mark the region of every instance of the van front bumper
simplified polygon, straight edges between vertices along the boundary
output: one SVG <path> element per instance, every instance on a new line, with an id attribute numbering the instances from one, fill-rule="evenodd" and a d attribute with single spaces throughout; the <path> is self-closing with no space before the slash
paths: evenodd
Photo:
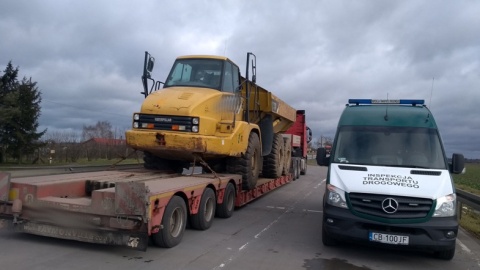
<path id="1" fill-rule="evenodd" d="M 431 218 L 423 223 L 417 223 L 389 224 L 359 217 L 351 213 L 349 209 L 344 209 L 325 204 L 323 215 L 323 224 L 325 232 L 333 239 L 338 240 L 352 242 L 357 242 L 375 245 L 409 249 L 416 249 L 434 251 L 450 250 L 455 248 L 455 243 L 458 230 L 458 224 L 457 217 Z M 371 232 L 402 236 L 408 236 L 409 240 L 408 245 L 388 244 L 371 241 L 369 236 Z"/>

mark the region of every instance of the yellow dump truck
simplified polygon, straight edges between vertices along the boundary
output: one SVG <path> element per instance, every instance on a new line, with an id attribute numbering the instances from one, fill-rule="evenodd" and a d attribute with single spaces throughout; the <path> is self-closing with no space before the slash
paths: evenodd
<path id="1" fill-rule="evenodd" d="M 144 166 L 148 169 L 173 169 L 177 172 L 196 164 L 214 172 L 241 174 L 243 186 L 247 190 L 255 188 L 259 175 L 273 179 L 289 172 L 291 157 L 290 142 L 281 135 L 296 121 L 296 110 L 265 89 L 256 84 L 256 56 L 248 52 L 245 77 L 241 75 L 239 67 L 228 58 L 223 56 L 195 55 L 177 57 L 165 82 L 155 81 L 151 76 L 155 59 L 145 51 L 144 73 L 142 77 L 145 99 L 139 112 L 134 113 L 132 129 L 125 132 L 128 146 L 144 152 Z"/>

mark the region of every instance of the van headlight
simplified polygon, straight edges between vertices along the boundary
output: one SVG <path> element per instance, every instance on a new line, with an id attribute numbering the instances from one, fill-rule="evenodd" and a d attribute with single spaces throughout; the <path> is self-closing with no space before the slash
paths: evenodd
<path id="1" fill-rule="evenodd" d="M 455 215 L 456 211 L 456 195 L 457 194 L 453 193 L 443 197 L 437 198 L 436 202 L 437 200 L 435 211 L 433 215 L 433 217 L 450 217 Z"/>
<path id="2" fill-rule="evenodd" d="M 348 208 L 345 197 L 345 191 L 333 185 L 329 184 L 328 183 L 326 193 L 327 191 L 326 197 L 327 195 L 326 200 L 328 204 L 338 207 L 348 209 Z"/>

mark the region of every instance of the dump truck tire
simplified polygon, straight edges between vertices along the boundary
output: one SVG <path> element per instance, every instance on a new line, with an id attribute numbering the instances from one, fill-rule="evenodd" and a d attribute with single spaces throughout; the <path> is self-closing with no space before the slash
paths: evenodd
<path id="1" fill-rule="evenodd" d="M 292 149 L 291 144 L 285 144 L 284 155 L 284 164 L 283 168 L 282 175 L 287 175 L 289 174 L 292 162 Z"/>
<path id="2" fill-rule="evenodd" d="M 175 246 L 179 244 L 183 237 L 185 231 L 187 220 L 187 211 L 185 201 L 181 197 L 177 196 L 173 196 L 167 205 L 162 220 L 162 228 L 159 232 L 152 235 L 152 239 L 155 245 L 166 248 L 170 248 Z"/>
<path id="3" fill-rule="evenodd" d="M 225 192 L 224 196 L 223 201 L 221 204 L 217 204 L 216 215 L 221 218 L 228 218 L 232 216 L 233 214 L 234 209 L 235 205 L 235 188 L 232 183 L 228 183 L 225 189 Z"/>
<path id="4" fill-rule="evenodd" d="M 274 136 L 271 153 L 265 157 L 263 164 L 263 169 L 262 173 L 264 177 L 271 178 L 277 178 L 281 176 L 284 169 L 285 163 L 285 150 L 283 138 L 281 134 L 274 134 Z"/>
<path id="5" fill-rule="evenodd" d="M 249 137 L 249 142 L 245 153 L 241 157 L 235 158 L 229 158 L 227 161 L 227 172 L 229 173 L 238 174 L 242 175 L 242 185 L 243 189 L 248 190 L 254 189 L 256 185 L 260 172 L 262 164 L 261 147 L 259 138 L 258 134 L 252 132 Z"/>
<path id="6" fill-rule="evenodd" d="M 206 230 L 211 227 L 214 219 L 216 206 L 216 201 L 215 192 L 210 188 L 206 188 L 203 193 L 200 202 L 198 213 L 191 216 L 191 224 L 192 228 L 199 230 Z"/>

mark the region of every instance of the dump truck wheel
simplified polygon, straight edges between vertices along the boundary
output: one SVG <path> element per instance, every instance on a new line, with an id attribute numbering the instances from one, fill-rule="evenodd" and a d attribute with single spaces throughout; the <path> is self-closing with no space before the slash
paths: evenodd
<path id="1" fill-rule="evenodd" d="M 277 178 L 281 176 L 284 168 L 285 162 L 285 150 L 283 138 L 281 134 L 274 134 L 274 138 L 270 154 L 265 157 L 263 164 L 263 169 L 262 173 L 264 177 L 271 178 Z"/>
<path id="2" fill-rule="evenodd" d="M 191 216 L 191 224 L 192 228 L 199 230 L 207 230 L 212 225 L 215 214 L 216 202 L 215 192 L 210 188 L 206 188 L 203 193 L 200 202 L 199 209 L 198 213 Z"/>
<path id="3" fill-rule="evenodd" d="M 287 175 L 290 171 L 291 166 L 292 162 L 292 150 L 291 145 L 287 144 L 286 146 L 285 144 L 284 157 L 284 163 L 283 168 L 282 175 Z"/>
<path id="4" fill-rule="evenodd" d="M 232 183 L 228 183 L 225 189 L 225 192 L 223 201 L 221 204 L 217 204 L 216 215 L 221 218 L 228 218 L 232 216 L 233 214 L 234 209 L 235 205 L 235 189 Z"/>
<path id="5" fill-rule="evenodd" d="M 229 158 L 227 161 L 227 173 L 240 174 L 242 175 L 242 185 L 243 189 L 248 190 L 254 189 L 256 185 L 260 172 L 262 164 L 261 147 L 259 138 L 257 133 L 252 132 L 249 137 L 249 143 L 245 153 L 241 157 L 235 158 Z"/>
<path id="6" fill-rule="evenodd" d="M 152 239 L 155 245 L 162 247 L 168 248 L 173 247 L 179 244 L 183 237 L 185 231 L 187 220 L 187 211 L 186 207 L 185 202 L 181 197 L 177 196 L 173 196 L 167 206 L 163 215 L 162 223 L 162 227 L 158 233 L 152 235 Z"/>

